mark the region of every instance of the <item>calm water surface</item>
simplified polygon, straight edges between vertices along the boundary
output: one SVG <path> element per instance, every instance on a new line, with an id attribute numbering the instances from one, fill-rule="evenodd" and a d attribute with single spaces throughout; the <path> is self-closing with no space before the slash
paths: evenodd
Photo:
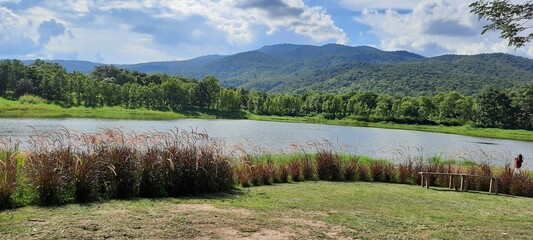
<path id="1" fill-rule="evenodd" d="M 205 130 L 211 137 L 223 140 L 230 149 L 237 145 L 243 145 L 248 149 L 252 149 L 250 143 L 260 146 L 264 151 L 273 152 L 292 152 L 291 144 L 298 144 L 305 145 L 310 142 L 318 140 L 331 142 L 337 151 L 380 157 L 402 162 L 407 157 L 440 155 L 445 158 L 462 159 L 471 159 L 475 161 L 488 161 L 495 165 L 502 165 L 512 161 L 514 155 L 521 152 L 525 158 L 525 168 L 533 170 L 533 142 L 493 139 L 446 134 L 401 130 L 339 126 L 315 124 L 269 122 L 245 120 L 220 120 L 186 119 L 156 121 L 136 120 L 69 119 L 0 119 L 0 138 L 7 137 L 27 141 L 29 136 L 45 134 L 56 131 L 62 127 L 86 133 L 98 132 L 105 128 L 118 128 L 126 132 L 166 131 L 176 129 L 192 129 Z"/>

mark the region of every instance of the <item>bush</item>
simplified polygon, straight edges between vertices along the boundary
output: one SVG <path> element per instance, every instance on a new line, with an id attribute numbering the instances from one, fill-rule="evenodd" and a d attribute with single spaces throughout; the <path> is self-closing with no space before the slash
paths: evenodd
<path id="1" fill-rule="evenodd" d="M 74 182 L 74 196 L 77 202 L 87 202 L 97 200 L 99 199 L 99 190 L 100 182 L 105 174 L 106 171 L 110 171 L 110 168 L 104 162 L 100 160 L 97 154 L 93 153 L 82 153 L 74 156 L 73 155 L 74 159 L 71 171 L 73 176 Z"/>
<path id="2" fill-rule="evenodd" d="M 32 152 L 26 158 L 27 175 L 31 184 L 38 191 L 39 202 L 43 205 L 55 205 L 67 202 L 69 197 L 72 184 L 71 164 L 73 156 L 69 148 L 61 148 L 50 151 Z"/>
<path id="3" fill-rule="evenodd" d="M 228 190 L 232 188 L 234 184 L 233 177 L 233 170 L 230 163 L 223 155 L 217 151 L 221 150 L 214 146 L 209 146 L 199 148 L 199 154 L 196 160 L 198 164 L 196 171 L 196 182 L 193 194 L 204 193 L 208 193 Z"/>
<path id="4" fill-rule="evenodd" d="M 302 164 L 299 160 L 295 159 L 289 163 L 289 168 L 290 174 L 292 181 L 297 182 L 304 181 L 305 179 L 303 175 L 301 170 L 302 168 Z"/>
<path id="5" fill-rule="evenodd" d="M 290 172 L 289 167 L 285 164 L 282 164 L 278 165 L 278 174 L 280 182 L 284 183 L 288 183 L 289 182 Z"/>
<path id="6" fill-rule="evenodd" d="M 17 188 L 17 161 L 18 151 L 16 147 L 15 149 L 11 150 L 4 149 L 0 149 L 0 209 L 12 208 L 12 196 Z"/>
<path id="7" fill-rule="evenodd" d="M 207 136 L 192 133 L 194 134 L 179 137 L 176 141 L 182 143 L 167 147 L 164 151 L 167 155 L 165 163 L 167 175 L 166 178 L 166 192 L 172 196 L 191 195 L 195 194 L 229 190 L 234 186 L 234 170 L 239 181 L 244 186 L 248 185 L 252 176 L 250 170 L 251 166 L 249 162 L 244 161 L 241 168 L 233 168 L 222 152 L 221 146 L 207 138 Z M 205 145 L 197 145 L 196 142 L 204 142 Z"/>
<path id="8" fill-rule="evenodd" d="M 40 104 L 45 102 L 45 100 L 40 97 L 32 95 L 31 95 L 26 94 L 19 97 L 18 101 L 23 104 Z"/>
<path id="9" fill-rule="evenodd" d="M 407 161 L 399 164 L 398 169 L 398 177 L 399 183 L 406 184 L 416 184 L 416 177 L 418 174 L 415 169 L 413 163 L 413 161 L 409 160 Z"/>
<path id="10" fill-rule="evenodd" d="M 333 181 L 342 181 L 342 172 L 340 156 L 336 154 L 334 154 L 330 151 L 319 151 L 316 155 L 317 173 L 320 180 Z"/>
<path id="11" fill-rule="evenodd" d="M 345 180 L 348 181 L 354 181 L 356 180 L 356 176 L 357 170 L 358 160 L 354 158 L 349 161 L 345 163 L 344 172 L 345 170 Z"/>
<path id="12" fill-rule="evenodd" d="M 357 176 L 356 180 L 363 181 L 371 181 L 371 177 L 370 176 L 368 167 L 361 164 L 360 163 L 357 167 Z"/>
<path id="13" fill-rule="evenodd" d="M 139 184 L 140 184 L 139 169 L 139 165 L 140 163 L 136 154 L 136 150 L 132 147 L 125 145 L 119 145 L 115 146 L 112 146 L 101 151 L 101 157 L 108 160 L 113 174 L 109 176 L 112 179 L 105 179 L 111 183 L 111 196 L 121 199 L 130 198 L 138 196 Z"/>
<path id="14" fill-rule="evenodd" d="M 500 192 L 508 194 L 511 193 L 511 189 L 513 181 L 513 171 L 509 164 L 506 164 L 500 176 L 499 183 L 499 190 Z"/>
<path id="15" fill-rule="evenodd" d="M 243 187 L 250 187 L 252 186 L 251 181 L 251 173 L 250 166 L 246 163 L 244 162 L 234 168 L 235 176 L 236 174 L 237 182 Z"/>
<path id="16" fill-rule="evenodd" d="M 372 181 L 379 182 L 383 182 L 385 181 L 384 176 L 385 165 L 380 161 L 372 161 L 370 165 L 370 172 Z"/>
<path id="17" fill-rule="evenodd" d="M 165 188 L 166 179 L 165 168 L 163 157 L 164 157 L 163 151 L 155 147 L 152 147 L 142 154 L 140 158 L 141 176 L 139 195 L 142 197 L 146 197 L 150 198 L 157 197 L 163 197 L 168 195 Z"/>
<path id="18" fill-rule="evenodd" d="M 313 162 L 311 158 L 306 154 L 301 160 L 302 170 L 302 174 L 303 180 L 305 180 L 312 181 L 317 180 L 315 172 L 316 172 L 316 162 Z"/>
<path id="19" fill-rule="evenodd" d="M 386 182 L 392 183 L 396 183 L 397 181 L 397 173 L 396 168 L 393 164 L 389 163 L 386 163 L 385 166 L 383 176 L 383 180 Z"/>

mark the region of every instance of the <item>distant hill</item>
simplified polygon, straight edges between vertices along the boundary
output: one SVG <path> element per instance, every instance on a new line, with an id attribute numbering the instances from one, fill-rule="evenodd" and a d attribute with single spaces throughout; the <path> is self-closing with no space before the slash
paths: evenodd
<path id="1" fill-rule="evenodd" d="M 72 60 L 47 60 L 47 62 L 56 63 L 62 65 L 68 72 L 72 72 L 76 71 L 84 73 L 89 73 L 94 70 L 94 68 L 104 64 L 86 61 Z M 27 65 L 31 64 L 34 60 L 26 60 L 21 62 Z"/>
<path id="2" fill-rule="evenodd" d="M 367 90 L 382 93 L 409 95 L 434 94 L 444 91 L 456 91 L 469 95 L 478 93 L 481 88 L 488 85 L 503 88 L 512 88 L 528 82 L 533 82 L 533 60 L 506 54 L 497 53 L 466 56 L 449 55 L 432 58 L 421 61 L 409 61 L 396 63 L 371 64 L 360 62 L 343 64 L 324 70 L 316 70 L 303 77 L 286 82 L 275 87 L 271 91 L 285 91 L 309 89 L 317 90 L 326 89 L 330 91 Z"/>
<path id="3" fill-rule="evenodd" d="M 165 73 L 173 75 L 180 74 L 192 68 L 196 68 L 201 67 L 211 62 L 219 60 L 224 58 L 226 56 L 216 55 L 208 55 L 188 60 L 180 61 L 154 62 L 136 64 L 126 65 L 116 65 L 129 70 L 135 70 L 147 73 Z"/>
<path id="4" fill-rule="evenodd" d="M 266 46 L 256 50 L 227 56 L 211 55 L 183 61 L 156 62 L 127 65 L 116 65 L 122 68 L 150 73 L 165 73 L 173 75 L 180 75 L 200 79 L 210 74 L 220 79 L 224 87 L 239 87 L 271 92 L 301 92 L 307 90 L 318 90 L 328 92 L 359 90 L 370 90 L 380 93 L 407 95 L 434 94 L 443 91 L 455 90 L 465 94 L 475 94 L 484 86 L 488 85 L 509 88 L 533 81 L 533 60 L 502 53 L 473 55 L 469 56 L 455 55 L 446 55 L 429 58 L 405 51 L 384 51 L 366 46 L 353 47 L 335 44 L 320 46 L 281 44 Z M 77 71 L 88 73 L 96 66 L 101 64 L 82 61 L 58 61 L 52 61 L 63 65 L 69 71 Z"/>

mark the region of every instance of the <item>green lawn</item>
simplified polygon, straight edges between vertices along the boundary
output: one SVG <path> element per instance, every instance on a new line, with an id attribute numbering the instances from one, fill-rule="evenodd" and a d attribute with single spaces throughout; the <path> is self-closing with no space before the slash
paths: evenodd
<path id="1" fill-rule="evenodd" d="M 143 109 L 128 109 L 121 107 L 104 107 L 98 108 L 76 107 L 66 108 L 53 104 L 40 103 L 38 104 L 22 104 L 17 101 L 12 101 L 0 98 L 0 117 L 9 118 L 93 118 L 116 119 L 150 119 L 157 120 L 183 118 L 216 118 L 215 115 L 193 111 L 185 111 L 178 113 L 167 111 L 166 112 Z"/>
<path id="2" fill-rule="evenodd" d="M 427 189 L 416 186 L 364 182 L 346 183 L 322 182 L 305 182 L 240 189 L 230 194 L 203 195 L 199 197 L 172 199 L 112 201 L 85 205 L 72 204 L 66 206 L 46 208 L 33 206 L 0 212 L 0 239 L 27 238 L 180 238 L 219 238 L 232 239 L 244 237 L 266 239 L 285 239 L 289 238 L 310 239 L 324 238 L 335 239 L 343 238 L 380 239 L 388 238 L 401 239 L 530 239 L 533 222 L 533 200 L 529 198 L 514 197 L 476 192 L 459 192 L 442 189 Z"/>
<path id="3" fill-rule="evenodd" d="M 291 117 L 269 116 L 262 116 L 250 114 L 248 118 L 252 120 L 269 121 L 292 122 L 317 123 L 323 124 L 348 126 L 369 127 L 394 129 L 398 129 L 422 131 L 444 133 L 464 135 L 469 136 L 516 140 L 533 141 L 533 131 L 521 130 L 514 130 L 490 128 L 479 128 L 468 126 L 459 126 L 421 125 L 401 124 L 386 122 L 380 122 L 376 123 L 368 122 L 363 122 L 355 120 L 346 119 L 338 120 L 328 120 L 316 117 Z"/>

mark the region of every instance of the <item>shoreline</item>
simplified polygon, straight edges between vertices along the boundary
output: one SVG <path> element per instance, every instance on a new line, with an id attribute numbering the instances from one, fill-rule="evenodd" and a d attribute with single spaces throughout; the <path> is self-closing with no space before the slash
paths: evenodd
<path id="1" fill-rule="evenodd" d="M 185 110 L 178 112 L 149 110 L 145 109 L 128 109 L 121 107 L 105 107 L 97 108 L 77 107 L 65 108 L 57 105 L 41 103 L 37 104 L 22 104 L 17 101 L 4 100 L 0 98 L 0 119 L 5 118 L 31 118 L 56 119 L 63 118 L 81 118 L 139 120 L 157 120 L 188 119 L 212 119 L 245 120 L 300 123 L 320 124 L 329 125 L 361 127 L 365 127 L 419 131 L 461 135 L 467 136 L 500 139 L 516 140 L 523 141 L 533 141 L 533 131 L 489 128 L 480 128 L 469 126 L 416 125 L 408 124 L 401 124 L 386 122 L 363 122 L 355 120 L 345 119 L 341 119 L 329 120 L 318 117 L 298 117 L 276 116 L 267 116 L 257 115 L 245 112 L 223 112 L 212 110 Z"/>

